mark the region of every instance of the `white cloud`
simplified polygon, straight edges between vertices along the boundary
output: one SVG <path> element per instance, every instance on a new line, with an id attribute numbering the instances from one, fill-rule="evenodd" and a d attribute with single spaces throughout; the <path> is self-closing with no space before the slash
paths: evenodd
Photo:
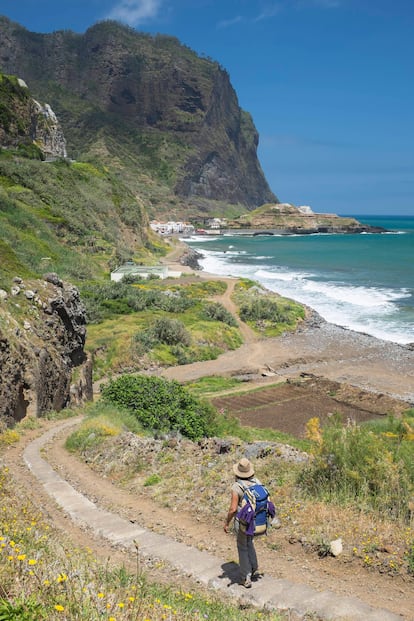
<path id="1" fill-rule="evenodd" d="M 107 18 L 121 21 L 135 27 L 153 18 L 157 17 L 163 4 L 163 0 L 119 0 L 114 6 L 107 16 Z"/>
<path id="2" fill-rule="evenodd" d="M 279 3 L 270 2 L 266 4 L 259 14 L 255 17 L 250 17 L 239 15 L 232 18 L 226 19 L 221 21 L 217 23 L 217 28 L 227 28 L 243 22 L 248 24 L 258 22 L 265 19 L 271 18 L 275 16 L 280 12 L 281 8 Z"/>
<path id="3" fill-rule="evenodd" d="M 225 28 L 230 27 L 245 20 L 244 19 L 241 15 L 239 15 L 235 17 L 227 20 L 223 20 L 221 21 L 217 24 L 217 28 Z"/>
<path id="4" fill-rule="evenodd" d="M 281 12 L 281 8 L 280 4 L 271 4 L 267 6 L 261 11 L 261 12 L 254 20 L 255 22 L 274 17 Z"/>

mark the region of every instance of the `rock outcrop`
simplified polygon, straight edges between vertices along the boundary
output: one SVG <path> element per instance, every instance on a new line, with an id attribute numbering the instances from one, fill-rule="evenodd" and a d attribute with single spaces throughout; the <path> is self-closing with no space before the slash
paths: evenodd
<path id="1" fill-rule="evenodd" d="M 0 426 L 10 426 L 27 416 L 41 416 L 50 410 L 59 411 L 66 406 L 78 404 L 92 398 L 92 365 L 84 350 L 86 315 L 76 287 L 63 282 L 54 274 L 47 274 L 42 281 L 24 281 L 15 277 L 9 291 L 1 290 L 0 301 Z"/>
<path id="2" fill-rule="evenodd" d="M 13 148 L 28 148 L 35 146 L 39 151 L 39 157 L 46 158 L 63 158 L 67 157 L 66 148 L 66 142 L 59 122 L 50 105 L 40 103 L 32 98 L 26 84 L 22 79 L 0 73 L 0 147 Z"/>
<path id="3" fill-rule="evenodd" d="M 50 102 L 62 124 L 70 153 L 82 154 L 108 154 L 108 159 L 123 158 L 123 165 L 135 164 L 135 175 L 142 169 L 159 183 L 165 183 L 170 191 L 202 211 L 207 211 L 212 200 L 254 208 L 264 203 L 277 200 L 266 181 L 257 157 L 258 135 L 250 115 L 241 109 L 227 73 L 217 62 L 200 57 L 173 37 L 140 33 L 115 22 L 100 22 L 81 35 L 68 31 L 45 34 L 32 33 L 4 17 L 0 17 L 0 71 L 24 78 L 37 99 Z"/>
<path id="4" fill-rule="evenodd" d="M 327 233 L 380 233 L 386 231 L 381 227 L 374 227 L 363 224 L 352 217 L 342 217 L 335 214 L 314 213 L 309 206 L 299 207 L 286 203 L 279 203 L 265 205 L 232 221 L 228 221 L 229 232 L 233 234 L 264 235 L 281 235 Z"/>
<path id="5" fill-rule="evenodd" d="M 67 158 L 66 141 L 61 126 L 55 114 L 49 104 L 41 104 L 33 99 L 34 110 L 32 115 L 33 141 L 41 150 L 47 159 L 54 158 Z"/>

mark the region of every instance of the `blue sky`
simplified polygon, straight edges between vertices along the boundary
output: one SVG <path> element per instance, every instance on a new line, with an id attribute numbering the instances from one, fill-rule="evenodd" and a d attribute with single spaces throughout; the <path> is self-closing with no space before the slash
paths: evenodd
<path id="1" fill-rule="evenodd" d="M 414 1 L 406 0 L 0 0 L 0 12 L 36 33 L 63 29 L 83 32 L 96 21 L 108 18 L 120 20 L 142 31 L 174 35 L 198 53 L 215 59 L 228 71 L 242 107 L 251 113 L 260 136 L 259 158 L 269 184 L 281 201 L 302 205 L 311 205 L 314 211 L 361 214 L 414 214 L 414 35 Z"/>

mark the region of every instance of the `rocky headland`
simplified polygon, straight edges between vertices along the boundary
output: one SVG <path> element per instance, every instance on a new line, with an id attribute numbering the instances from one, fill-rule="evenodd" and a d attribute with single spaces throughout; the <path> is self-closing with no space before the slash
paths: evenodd
<path id="1" fill-rule="evenodd" d="M 316 213 L 308 206 L 297 207 L 289 203 L 277 203 L 264 205 L 248 213 L 228 222 L 228 228 L 222 231 L 236 235 L 282 235 L 327 233 L 328 234 L 382 233 L 387 231 L 382 227 L 367 225 L 361 223 L 353 217 L 342 217 L 335 214 L 321 213 Z"/>

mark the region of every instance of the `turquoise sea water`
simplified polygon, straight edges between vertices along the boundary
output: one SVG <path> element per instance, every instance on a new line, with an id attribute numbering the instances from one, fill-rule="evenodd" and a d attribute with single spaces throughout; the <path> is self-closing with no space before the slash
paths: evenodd
<path id="1" fill-rule="evenodd" d="M 200 263 L 203 269 L 211 273 L 248 277 L 285 296 L 304 303 L 314 309 L 329 322 L 383 339 L 403 344 L 414 342 L 414 217 L 370 216 L 354 216 L 362 223 L 382 226 L 390 232 L 382 234 L 338 235 L 324 234 L 310 235 L 245 237 L 231 236 L 203 237 L 198 235 L 184 241 L 204 255 Z"/>

